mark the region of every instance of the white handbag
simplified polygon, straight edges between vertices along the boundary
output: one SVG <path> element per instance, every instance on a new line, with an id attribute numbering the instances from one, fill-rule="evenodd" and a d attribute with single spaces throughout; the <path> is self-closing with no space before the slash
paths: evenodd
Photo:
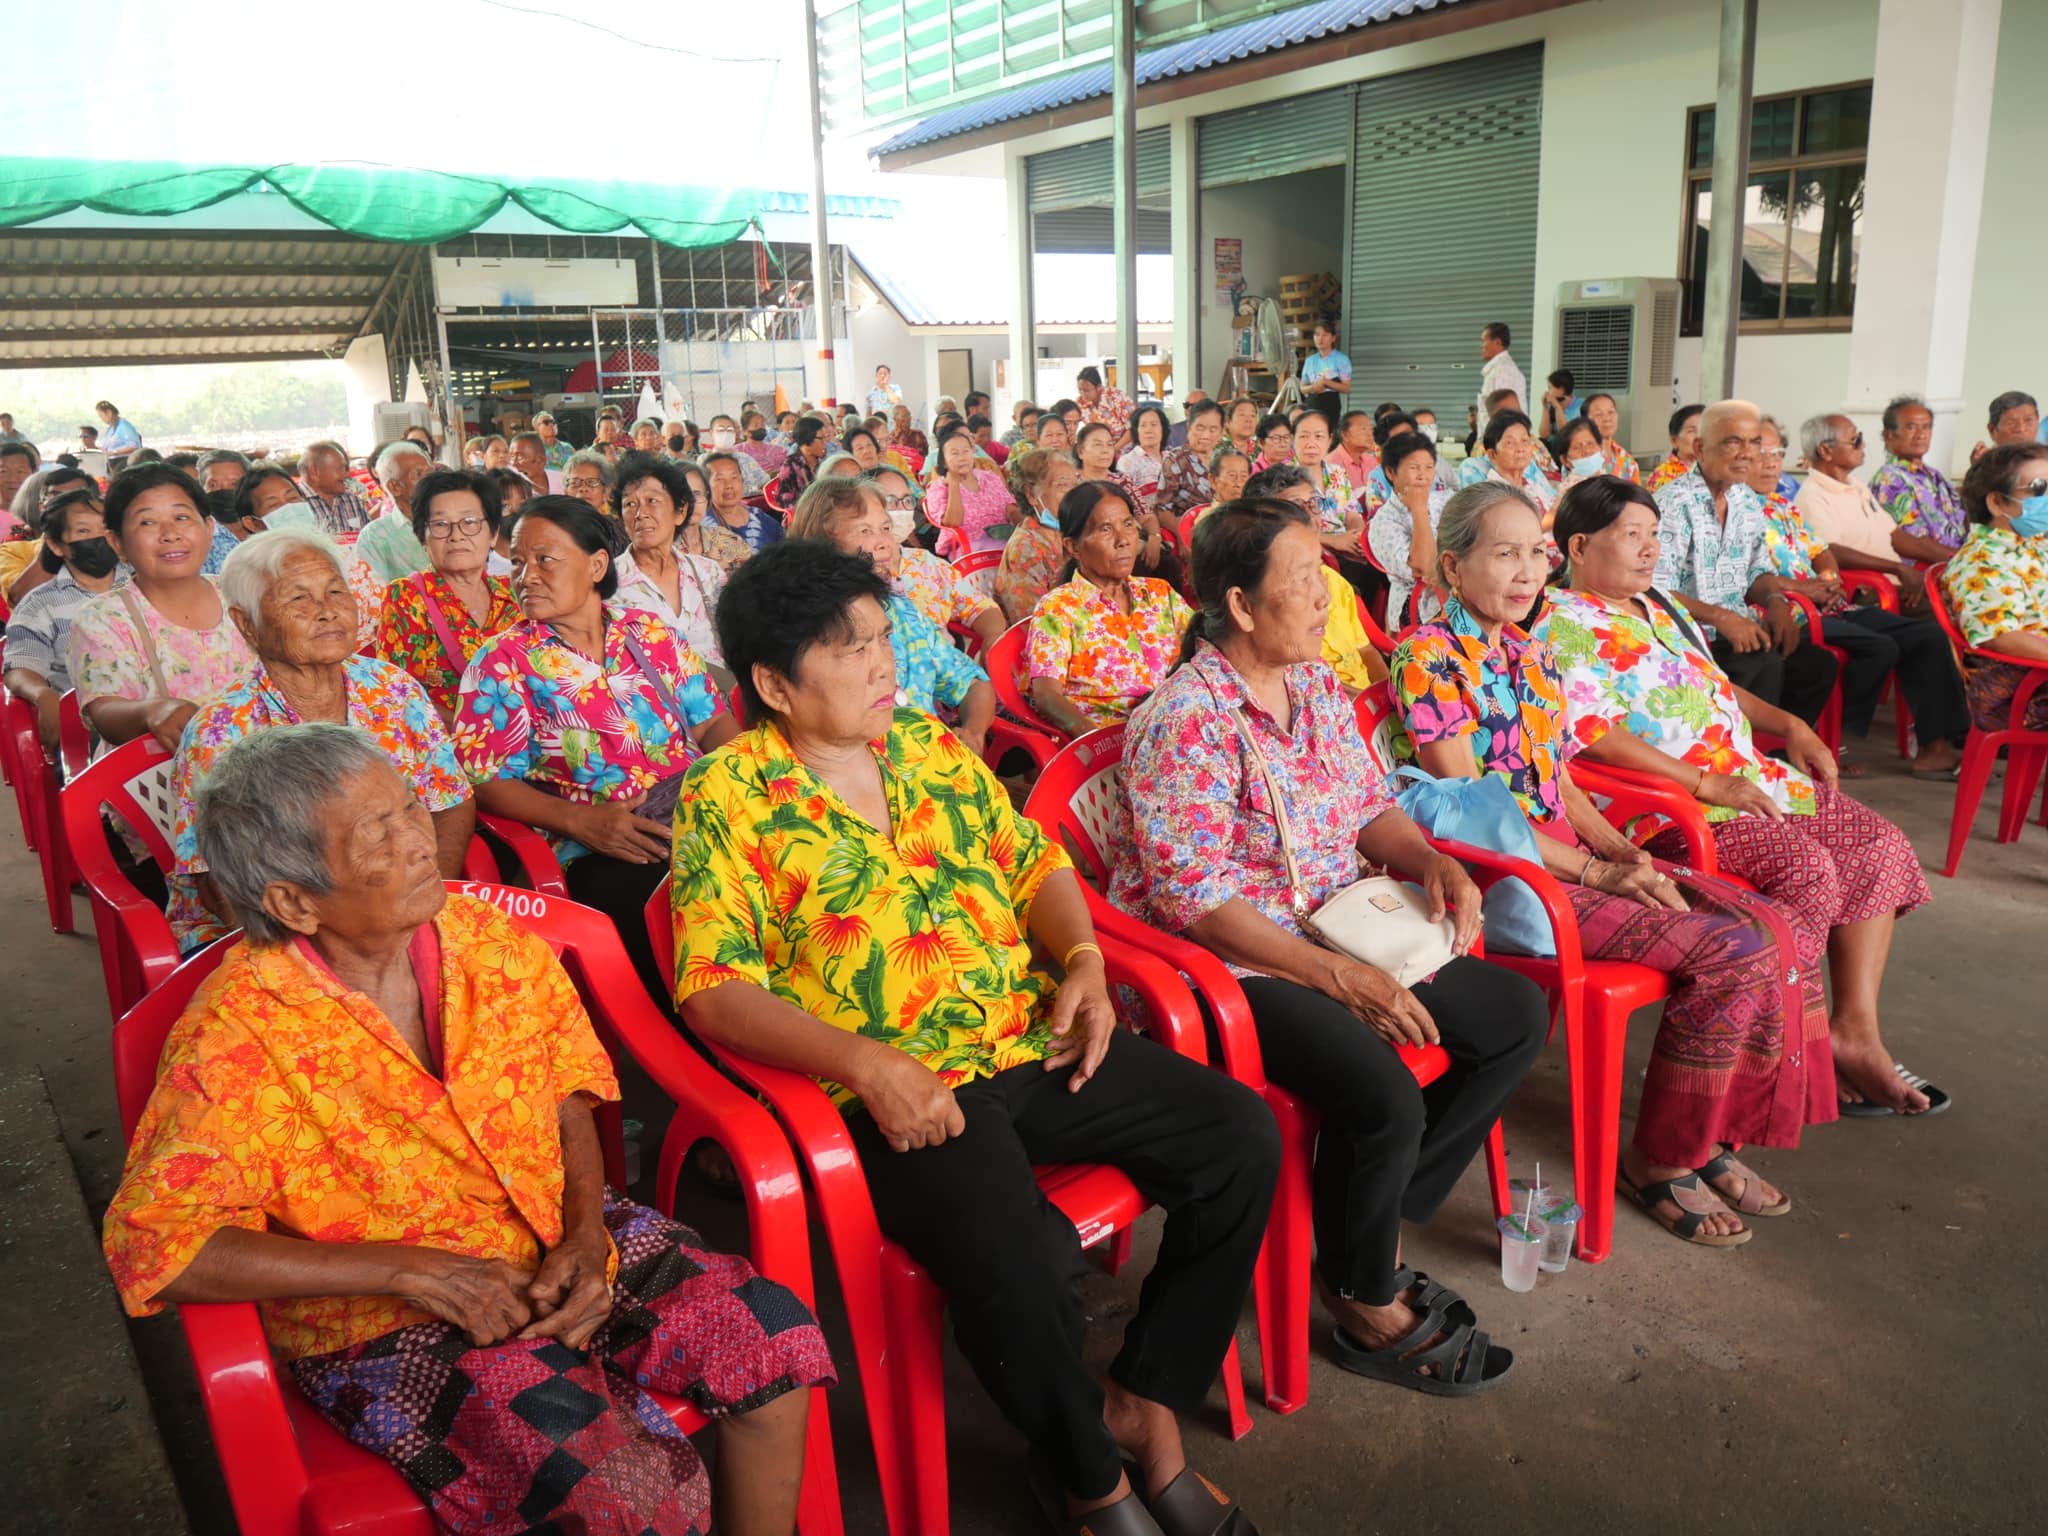
<path id="1" fill-rule="evenodd" d="M 1382 971 L 1404 988 L 1429 977 L 1454 958 L 1456 926 L 1449 915 L 1432 923 L 1420 892 L 1388 876 L 1368 876 L 1336 891 L 1318 907 L 1312 906 L 1300 880 L 1285 804 L 1265 757 L 1239 710 L 1231 714 L 1248 754 L 1265 782 L 1287 871 L 1296 915 L 1305 931 L 1322 945 Z"/>

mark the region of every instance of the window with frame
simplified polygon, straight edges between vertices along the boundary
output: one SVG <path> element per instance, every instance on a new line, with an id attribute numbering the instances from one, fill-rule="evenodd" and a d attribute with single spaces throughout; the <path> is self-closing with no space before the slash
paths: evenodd
<path id="1" fill-rule="evenodd" d="M 1750 166 L 1744 198 L 1739 310 L 1742 332 L 1849 330 L 1859 262 L 1872 89 L 1868 82 L 1756 99 L 1752 104 Z M 1703 105 L 1688 113 L 1681 272 L 1683 286 L 1682 335 L 1702 334 L 1708 235 L 1713 216 L 1711 183 L 1715 108 Z"/>

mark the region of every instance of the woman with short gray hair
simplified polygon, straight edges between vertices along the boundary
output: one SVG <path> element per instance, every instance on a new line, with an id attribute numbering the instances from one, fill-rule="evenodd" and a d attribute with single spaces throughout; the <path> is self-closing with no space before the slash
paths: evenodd
<path id="1" fill-rule="evenodd" d="M 572 454 L 562 468 L 562 492 L 585 502 L 600 513 L 607 513 L 611 489 L 614 483 L 613 463 L 603 453 L 590 449 L 584 449 Z"/>
<path id="2" fill-rule="evenodd" d="M 508 1528 L 683 1532 L 711 1529 L 712 1481 L 651 1390 L 687 1399 L 719 1419 L 718 1530 L 791 1530 L 801 1478 L 809 1387 L 834 1380 L 826 1345 L 803 1303 L 736 1256 L 706 1252 L 687 1230 L 605 1188 L 593 1106 L 619 1098 L 617 1079 L 571 981 L 543 940 L 486 902 L 448 894 L 437 865 L 437 837 L 414 789 L 366 735 L 316 722 L 249 736 L 224 753 L 199 798 L 197 840 L 243 933 L 171 1035 L 103 1233 L 109 1265 L 128 1311 L 139 1317 L 175 1304 L 259 1300 L 266 1335 L 310 1403 L 353 1443 L 396 1464 L 443 1532 L 481 1536 Z"/>
<path id="3" fill-rule="evenodd" d="M 233 625 L 256 657 L 254 670 L 200 707 L 185 728 L 173 770 L 175 860 L 167 915 L 182 948 L 189 951 L 228 931 L 236 919 L 223 907 L 197 843 L 195 803 L 215 762 L 234 742 L 273 728 L 323 720 L 362 730 L 405 777 L 423 808 L 432 815 L 442 874 L 458 875 L 474 824 L 474 801 L 439 716 L 419 683 L 394 665 L 356 652 L 358 609 L 335 545 L 317 530 L 271 529 L 238 545 L 223 567 L 219 587 Z"/>

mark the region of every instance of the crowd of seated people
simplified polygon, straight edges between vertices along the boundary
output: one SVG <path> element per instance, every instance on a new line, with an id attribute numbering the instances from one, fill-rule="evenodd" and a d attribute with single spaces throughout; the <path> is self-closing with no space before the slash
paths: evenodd
<path id="1" fill-rule="evenodd" d="M 446 896 L 482 812 L 538 831 L 572 897 L 609 917 L 643 986 L 701 1040 L 815 1076 L 848 1113 L 880 1222 L 939 1282 L 970 1367 L 1037 1452 L 1062 1517 L 1098 1529 L 1189 1530 L 1189 1497 L 1227 1501 L 1188 1466 L 1177 1425 L 1212 1383 L 1249 1283 L 1279 1157 L 1266 1110 L 1229 1078 L 1117 1030 L 1087 907 L 1064 851 L 1017 811 L 1018 759 L 990 761 L 999 701 L 984 659 L 1012 628 L 1024 728 L 1125 731 L 1109 898 L 1128 915 L 1209 949 L 1241 980 L 1270 1080 L 1316 1108 L 1314 1277 L 1340 1365 L 1365 1377 L 1453 1396 L 1493 1388 L 1514 1364 L 1469 1304 L 1407 1262 L 1401 1228 L 1438 1210 L 1540 1050 L 1547 1011 L 1529 983 L 1471 954 L 1480 900 L 1462 865 L 1435 852 L 1358 734 L 1356 701 L 1391 701 L 1395 758 L 1438 780 L 1504 780 L 1570 905 L 1585 956 L 1647 965 L 1671 978 L 1619 1183 L 1656 1225 L 1697 1246 L 1739 1246 L 1793 1198 L 1744 1159 L 1840 1117 L 1921 1116 L 1951 1101 L 1886 1045 L 1883 985 L 1896 924 L 1931 898 L 1905 836 L 1849 793 L 1888 682 L 1913 720 L 1915 777 L 1952 778 L 1970 729 L 2003 729 L 2027 663 L 2048 663 L 2048 458 L 2029 396 L 2001 396 L 1959 483 L 1932 463 L 1934 412 L 1904 395 L 1883 410 L 1884 463 L 1866 482 L 1863 428 L 1839 411 L 1787 428 L 1747 401 L 1686 406 L 1648 474 L 1621 443 L 1615 400 L 1552 374 L 1533 422 L 1515 388 L 1495 388 L 1463 460 L 1425 409 L 1267 410 L 1249 399 L 1136 404 L 1086 368 L 1070 400 L 1018 405 L 1002 438 L 979 392 L 920 417 L 899 395 L 854 410 L 599 424 L 581 450 L 554 423 L 467 440 L 449 469 L 424 433 L 383 445 L 360 471 L 328 440 L 285 465 L 223 451 L 163 463 L 144 449 L 106 484 L 0 441 L 0 510 L 13 517 L 5 681 L 55 749 L 61 696 L 75 692 L 97 753 L 146 736 L 172 755 L 173 867 L 123 838 L 113 852 L 188 951 L 240 928 L 224 984 L 180 1024 L 106 1232 L 130 1308 L 234 1296 L 273 1297 L 272 1335 L 313 1404 L 367 1446 L 377 1358 L 432 1359 L 493 1402 L 492 1371 L 458 1348 L 570 1342 L 584 1389 L 627 1418 L 648 1378 L 617 1309 L 690 1312 L 756 1277 L 716 1255 L 717 1291 L 591 1292 L 608 1254 L 693 1252 L 694 1238 L 597 1181 L 589 1107 L 617 1090 L 581 1022 L 526 1080 L 517 1178 L 490 1144 L 460 1142 L 477 1166 L 393 1169 L 371 1136 L 417 1078 L 494 1071 L 531 1049 L 528 1013 L 581 1020 L 560 970 L 490 910 Z M 1030 1163 L 1111 1162 L 1168 1212 L 1158 1265 L 1106 1375 L 1081 1358 L 1076 1234 L 1038 1195 Z M 745 1429 L 719 1454 L 720 1492 L 788 1527 L 807 1386 L 832 1379 L 822 1338 L 786 1295 L 777 1352 L 676 1360 Z M 331 1151 L 250 1171 L 247 1125 L 200 1114 L 193 1084 L 234 1081 L 247 1103 L 364 1016 L 380 1009 L 376 1067 L 342 1093 Z M 1304 914 L 1367 871 L 1388 868 L 1456 924 L 1455 959 L 1409 987 L 1314 940 Z M 1679 830 L 1635 847 L 1578 787 L 1575 763 L 1646 774 L 1699 804 L 1724 880 L 1690 870 Z M 502 1414 L 479 1407 L 444 1438 L 461 1476 L 520 1497 L 545 1476 L 506 1451 Z M 669 1512 L 707 1507 L 711 1484 L 684 1444 L 643 1446 Z M 435 974 L 497 978 L 515 951 L 545 998 L 464 984 L 471 1024 L 436 1018 Z M 309 1243 L 302 1214 L 339 1172 L 362 1207 Z M 655 1484 L 622 1468 L 561 1507 L 623 1510 Z M 1451 1073 L 1423 1092 L 1392 1048 L 1427 1041 L 1450 1052 Z M 643 910 L 671 875 L 675 967 L 649 943 Z M 164 1161 L 200 1145 L 222 1174 L 170 1192 Z M 454 1179 L 476 1190 L 467 1216 L 412 1221 Z M 347 1251 L 431 1234 L 372 1274 Z M 303 1041 L 265 1036 L 288 980 Z M 1953 653 L 1929 599 L 1941 597 L 1970 653 Z M 1836 695 L 1846 757 L 1818 734 Z"/>

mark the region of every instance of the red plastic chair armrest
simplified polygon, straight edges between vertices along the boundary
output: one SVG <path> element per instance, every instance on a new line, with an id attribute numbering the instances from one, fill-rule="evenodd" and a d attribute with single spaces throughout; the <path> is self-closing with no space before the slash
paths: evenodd
<path id="1" fill-rule="evenodd" d="M 90 761 L 90 738 L 85 726 L 75 690 L 65 692 L 60 702 L 60 755 L 67 780 L 83 771 Z"/>
<path id="2" fill-rule="evenodd" d="M 1143 1003 L 1152 1037 L 1178 1053 L 1206 1064 L 1209 1058 L 1201 1016 L 1187 985 L 1172 966 L 1134 944 L 1097 929 L 1104 955 L 1106 976 L 1111 985 L 1130 987 Z"/>
<path id="3" fill-rule="evenodd" d="M 283 1399 L 283 1388 L 253 1303 L 180 1305 L 179 1314 L 235 1512 L 247 1532 L 278 1534 L 298 1531 L 308 1481 L 304 1460 Z"/>
<path id="4" fill-rule="evenodd" d="M 1571 775 L 1583 791 L 1608 797 L 1607 819 L 1618 827 L 1639 816 L 1655 816 L 1670 822 L 1686 839 L 1689 863 L 1705 874 L 1717 872 L 1715 846 L 1709 825 L 1698 802 L 1667 780 L 1633 770 L 1591 763 L 1582 757 L 1572 762 Z"/>
<path id="5" fill-rule="evenodd" d="M 532 888 L 537 892 L 566 898 L 568 894 L 560 865 L 551 846 L 541 834 L 527 824 L 508 818 L 484 812 L 479 808 L 476 825 L 479 833 L 506 849 L 519 863 Z"/>
<path id="6" fill-rule="evenodd" d="M 1879 607 L 1884 611 L 1894 613 L 1899 611 L 1899 589 L 1895 579 L 1878 571 L 1844 569 L 1839 572 L 1844 592 L 1853 599 L 1860 592 L 1867 591 L 1873 594 Z"/>

